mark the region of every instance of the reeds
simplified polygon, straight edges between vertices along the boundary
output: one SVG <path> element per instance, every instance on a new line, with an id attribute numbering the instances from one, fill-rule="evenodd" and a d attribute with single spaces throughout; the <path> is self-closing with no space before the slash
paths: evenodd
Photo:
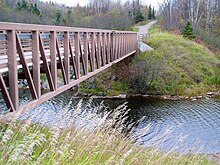
<path id="1" fill-rule="evenodd" d="M 36 117 L 32 114 L 31 117 L 21 121 L 15 121 L 0 126 L 0 164 L 4 165 L 11 164 L 48 164 L 61 165 L 74 164 L 78 165 L 83 164 L 87 165 L 98 164 L 115 165 L 130 164 L 134 165 L 145 164 L 199 164 L 212 164 L 212 162 L 206 159 L 203 155 L 191 154 L 180 154 L 172 150 L 168 152 L 158 150 L 158 149 L 146 146 L 141 146 L 136 143 L 132 135 L 132 123 L 127 124 L 128 110 L 126 104 L 124 104 L 112 111 L 105 111 L 106 107 L 104 107 L 102 103 L 98 108 L 92 108 L 91 104 L 92 100 L 89 100 L 87 106 L 92 109 L 85 111 L 82 107 L 82 101 L 80 101 L 76 109 L 72 110 L 67 106 L 63 111 L 61 120 L 56 121 L 56 125 L 52 122 L 42 121 L 38 123 L 33 123 L 32 119 Z M 98 122 L 93 123 L 89 120 L 95 120 Z M 127 135 L 123 133 L 127 131 Z M 145 130 L 146 132 L 150 126 Z"/>

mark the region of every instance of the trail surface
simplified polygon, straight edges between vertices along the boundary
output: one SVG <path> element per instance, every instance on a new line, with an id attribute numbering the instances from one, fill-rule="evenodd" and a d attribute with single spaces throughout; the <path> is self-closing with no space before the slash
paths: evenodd
<path id="1" fill-rule="evenodd" d="M 158 22 L 157 21 L 156 19 L 155 21 L 153 21 L 143 26 L 136 26 L 136 28 L 139 28 L 138 35 L 138 36 L 140 35 L 144 35 L 144 36 L 148 34 L 148 29 L 153 25 Z M 141 52 L 145 52 L 148 51 L 153 50 L 153 48 L 146 44 L 141 41 L 139 41 L 138 44 L 138 46 Z"/>

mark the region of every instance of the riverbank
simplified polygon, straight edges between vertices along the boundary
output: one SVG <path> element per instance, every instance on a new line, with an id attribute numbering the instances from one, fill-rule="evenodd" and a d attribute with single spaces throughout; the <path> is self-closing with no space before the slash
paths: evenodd
<path id="1" fill-rule="evenodd" d="M 190 96 L 192 97 L 184 96 L 179 96 L 163 95 L 148 95 L 136 94 L 130 95 L 122 94 L 115 96 L 98 96 L 96 95 L 90 96 L 87 98 L 102 99 L 131 99 L 135 98 L 134 99 L 138 98 L 155 99 L 172 100 L 193 100 L 193 101 L 198 99 L 202 99 L 207 98 L 205 99 L 215 98 L 219 98 L 220 96 L 220 91 L 216 92 L 208 92 L 207 94 L 198 96 Z M 79 97 L 75 97 L 78 98 L 82 98 L 81 96 Z M 86 97 L 88 96 L 83 96 Z"/>
<path id="2" fill-rule="evenodd" d="M 219 54 L 209 51 L 205 46 L 197 44 L 193 41 L 184 38 L 178 35 L 167 33 L 169 32 L 162 32 L 155 26 L 150 29 L 151 37 L 146 39 L 147 44 L 154 48 L 154 50 L 144 53 L 137 54 L 134 58 L 130 58 L 123 62 L 114 66 L 101 74 L 80 85 L 80 91 L 84 95 L 112 96 L 121 94 L 130 95 L 134 94 L 149 95 L 163 97 L 169 96 L 169 98 L 183 97 L 196 98 L 201 96 L 205 96 L 209 93 L 215 92 L 220 90 L 220 61 Z"/>

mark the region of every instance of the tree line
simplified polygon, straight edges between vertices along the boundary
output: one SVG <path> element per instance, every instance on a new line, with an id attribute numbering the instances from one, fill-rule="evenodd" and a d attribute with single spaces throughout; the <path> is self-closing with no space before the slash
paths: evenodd
<path id="1" fill-rule="evenodd" d="M 65 5 L 52 2 L 51 1 L 46 3 L 39 0 L 0 0 L 0 21 L 13 22 L 29 23 L 40 24 L 59 25 L 81 27 L 95 28 L 114 29 L 126 29 L 132 25 L 132 24 L 150 19 L 155 19 L 155 11 L 153 7 L 145 5 L 139 0 L 129 0 L 123 3 L 119 0 L 89 0 L 88 4 L 84 6 L 78 5 L 71 7 Z"/>
<path id="2" fill-rule="evenodd" d="M 188 21 L 192 26 L 193 30 L 197 35 L 197 36 L 201 38 L 208 43 L 215 47 L 216 47 L 220 48 L 220 0 L 164 0 L 164 1 L 160 6 L 160 23 L 164 29 L 170 30 L 175 29 L 182 29 Z"/>

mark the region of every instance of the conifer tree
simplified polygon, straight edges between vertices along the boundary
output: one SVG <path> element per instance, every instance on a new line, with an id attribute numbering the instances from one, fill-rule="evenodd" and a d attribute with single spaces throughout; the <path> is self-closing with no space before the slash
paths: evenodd
<path id="1" fill-rule="evenodd" d="M 152 10 L 151 5 L 149 5 L 148 14 L 148 18 L 149 20 L 152 19 Z"/>
<path id="2" fill-rule="evenodd" d="M 153 6 L 152 14 L 152 18 L 155 19 L 156 18 L 155 15 L 155 10 Z"/>
<path id="3" fill-rule="evenodd" d="M 181 32 L 184 38 L 185 37 L 190 39 L 194 39 L 196 36 L 194 32 L 193 33 L 193 28 L 191 23 L 189 20 L 184 27 Z"/>
<path id="4" fill-rule="evenodd" d="M 62 17 L 61 11 L 59 10 L 57 10 L 55 14 L 55 25 L 60 25 Z"/>

